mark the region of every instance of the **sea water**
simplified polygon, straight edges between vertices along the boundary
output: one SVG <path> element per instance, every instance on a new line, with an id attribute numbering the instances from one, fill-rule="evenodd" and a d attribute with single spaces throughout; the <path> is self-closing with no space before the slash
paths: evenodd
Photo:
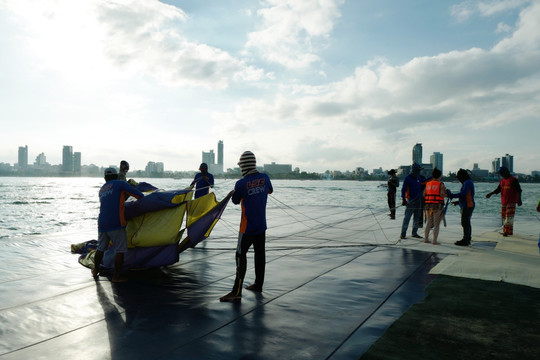
<path id="1" fill-rule="evenodd" d="M 39 235 L 70 232 L 96 233 L 99 206 L 98 191 L 105 181 L 100 178 L 43 178 L 21 177 L 0 177 L 0 244 Z M 307 206 L 314 211 L 332 208 L 349 208 L 368 209 L 375 214 L 384 214 L 388 212 L 386 201 L 386 190 L 379 181 L 272 180 L 274 192 L 270 197 L 268 206 L 276 212 L 303 209 Z M 498 187 L 496 183 L 476 183 L 476 208 L 473 217 L 480 216 L 492 218 L 494 223 L 500 220 L 500 201 L 497 195 L 487 200 L 484 195 Z M 523 205 L 518 208 L 516 217 L 522 220 L 537 222 L 540 230 L 540 219 L 535 209 L 540 197 L 540 184 L 521 184 L 523 191 Z M 168 190 L 182 189 L 189 186 L 192 179 L 154 179 L 135 179 L 147 182 L 161 189 Z M 226 180 L 216 179 L 214 190 L 218 201 L 222 199 L 234 188 L 235 180 Z M 240 207 L 229 204 L 223 216 L 238 226 Z M 459 182 L 445 184 L 451 191 L 458 192 L 461 186 Z M 449 214 L 459 212 L 459 208 L 450 206 L 448 210 Z M 398 208 L 398 216 L 402 210 Z M 398 193 L 398 207 L 400 202 Z"/>

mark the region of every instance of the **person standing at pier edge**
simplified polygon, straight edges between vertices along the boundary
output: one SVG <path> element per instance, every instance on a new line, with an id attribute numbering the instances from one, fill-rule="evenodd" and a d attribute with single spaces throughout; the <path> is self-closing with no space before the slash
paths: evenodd
<path id="1" fill-rule="evenodd" d="M 540 199 L 539 201 L 536 208 L 537 212 L 540 212 Z M 539 254 L 540 252 L 540 235 L 538 240 Z"/>
<path id="2" fill-rule="evenodd" d="M 125 199 L 130 195 L 138 199 L 144 196 L 141 192 L 127 182 L 122 180 L 118 180 L 118 174 L 115 168 L 107 168 L 104 173 L 104 177 L 106 182 L 101 188 L 99 192 L 100 204 L 100 212 L 98 218 L 98 241 L 97 248 L 94 259 L 94 267 L 92 270 L 92 276 L 97 277 L 99 273 L 99 269 L 105 251 L 111 241 L 115 251 L 114 264 L 114 274 L 112 280 L 114 282 L 123 282 L 127 280 L 121 273 L 124 259 L 124 255 L 127 251 L 127 247 L 126 222 L 124 214 L 124 207 Z"/>
<path id="3" fill-rule="evenodd" d="M 235 256 L 236 262 L 236 276 L 232 291 L 219 299 L 223 302 L 241 301 L 242 288 L 247 266 L 247 253 L 252 244 L 254 248 L 255 282 L 245 289 L 257 292 L 262 292 L 265 273 L 265 232 L 267 228 L 266 217 L 266 207 L 268 194 L 273 193 L 273 188 L 268 175 L 258 172 L 256 168 L 256 159 L 254 154 L 250 151 L 245 151 L 241 156 L 238 164 L 242 172 L 243 178 L 236 182 L 232 200 L 233 204 L 241 204 L 242 213 L 237 247 Z"/>
<path id="4" fill-rule="evenodd" d="M 503 225 L 502 235 L 506 237 L 513 235 L 513 227 L 516 205 L 520 206 L 522 205 L 521 196 L 522 191 L 518 179 L 511 175 L 509 169 L 505 167 L 501 167 L 498 172 L 502 178 L 497 188 L 493 191 L 487 194 L 485 198 L 489 198 L 494 194 L 501 194 L 501 214 Z"/>
<path id="5" fill-rule="evenodd" d="M 209 189 L 214 186 L 214 175 L 208 172 L 208 165 L 205 163 L 201 163 L 200 168 L 199 167 L 200 173 L 196 174 L 194 179 L 191 184 L 192 187 L 196 183 L 195 199 L 203 196 L 209 193 Z"/>
<path id="6" fill-rule="evenodd" d="M 421 167 L 418 163 L 413 163 L 411 173 L 405 177 L 401 191 L 402 197 L 402 205 L 406 206 L 401 232 L 401 239 L 406 239 L 406 233 L 412 215 L 413 219 L 412 238 L 423 238 L 417 234 L 419 221 L 422 216 L 422 208 L 421 204 L 422 200 L 422 184 L 425 180 L 423 176 L 420 175 Z"/>
<path id="7" fill-rule="evenodd" d="M 399 180 L 396 175 L 396 170 L 392 169 L 386 173 L 391 176 L 390 177 L 387 182 L 387 198 L 388 204 L 390 211 L 390 219 L 395 219 L 396 203 L 396 193 L 399 186 Z"/>
<path id="8" fill-rule="evenodd" d="M 442 173 L 439 169 L 435 168 L 432 173 L 432 177 L 426 184 L 424 192 L 425 206 L 425 210 L 427 217 L 427 221 L 425 231 L 424 242 L 429 243 L 429 235 L 432 225 L 433 227 L 433 245 L 439 245 L 437 241 L 439 232 L 439 226 L 443 216 L 444 198 L 446 195 L 446 189 L 444 183 L 440 181 Z"/>
<path id="9" fill-rule="evenodd" d="M 120 164 L 120 170 L 118 176 L 118 180 L 128 181 L 127 180 L 127 173 L 129 170 L 129 164 L 127 161 L 123 160 L 122 160 Z"/>
<path id="10" fill-rule="evenodd" d="M 467 170 L 461 169 L 457 172 L 457 178 L 462 184 L 462 186 L 459 193 L 453 194 L 448 188 L 446 191 L 448 198 L 452 199 L 456 198 L 460 199 L 456 202 L 453 202 L 453 206 L 459 204 L 461 212 L 461 223 L 463 230 L 463 239 L 455 242 L 455 245 L 460 246 L 466 246 L 470 245 L 472 238 L 472 232 L 471 219 L 475 206 L 474 198 L 475 192 L 473 181 L 471 180 Z"/>

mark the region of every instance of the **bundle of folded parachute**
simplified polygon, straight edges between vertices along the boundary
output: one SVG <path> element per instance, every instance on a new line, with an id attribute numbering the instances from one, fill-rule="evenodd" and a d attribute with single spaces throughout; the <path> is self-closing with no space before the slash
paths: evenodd
<path id="1" fill-rule="evenodd" d="M 178 190 L 166 191 L 158 189 L 150 184 L 143 182 L 135 184 L 137 188 L 146 195 L 142 198 L 137 200 L 130 198 L 125 204 L 125 215 L 127 222 L 126 232 L 127 232 L 128 251 L 124 256 L 123 270 L 142 269 L 170 265 L 178 262 L 180 253 L 187 249 L 194 247 L 209 236 L 212 230 L 220 218 L 232 194 L 228 194 L 224 199 L 218 202 L 213 192 L 199 198 L 192 200 L 193 190 L 189 188 Z M 71 252 L 81 254 L 78 260 L 80 264 L 89 268 L 94 268 L 94 257 L 97 244 L 97 240 L 90 240 L 85 242 L 71 245 Z M 105 251 L 101 267 L 102 271 L 112 270 L 114 266 L 114 251 L 111 246 Z"/>

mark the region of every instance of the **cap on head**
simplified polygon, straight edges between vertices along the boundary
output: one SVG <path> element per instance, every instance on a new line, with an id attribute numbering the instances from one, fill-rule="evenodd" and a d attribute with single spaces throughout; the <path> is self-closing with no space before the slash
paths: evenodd
<path id="1" fill-rule="evenodd" d="M 392 175 L 396 174 L 396 170 L 394 169 L 392 169 L 387 172 L 388 175 Z"/>
<path id="2" fill-rule="evenodd" d="M 245 151 L 241 156 L 239 160 L 238 165 L 242 168 L 255 168 L 256 166 L 256 159 L 254 154 L 250 151 Z"/>
<path id="3" fill-rule="evenodd" d="M 240 157 L 238 164 L 242 172 L 243 177 L 244 176 L 251 172 L 256 172 L 256 158 L 254 154 L 250 151 L 245 151 Z"/>
<path id="4" fill-rule="evenodd" d="M 415 163 L 413 163 L 412 166 L 412 171 L 415 172 L 419 172 L 422 168 L 419 164 Z"/>
<path id="5" fill-rule="evenodd" d="M 119 174 L 118 173 L 116 169 L 111 167 L 107 168 L 106 168 L 104 172 L 104 176 L 115 175 Z"/>

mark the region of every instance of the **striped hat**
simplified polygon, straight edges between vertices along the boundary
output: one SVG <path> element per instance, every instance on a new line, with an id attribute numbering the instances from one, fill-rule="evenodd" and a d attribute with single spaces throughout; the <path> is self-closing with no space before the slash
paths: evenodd
<path id="1" fill-rule="evenodd" d="M 238 164 L 242 172 L 243 177 L 244 176 L 257 172 L 256 167 L 256 159 L 254 154 L 250 151 L 245 151 L 241 156 L 239 161 Z"/>

